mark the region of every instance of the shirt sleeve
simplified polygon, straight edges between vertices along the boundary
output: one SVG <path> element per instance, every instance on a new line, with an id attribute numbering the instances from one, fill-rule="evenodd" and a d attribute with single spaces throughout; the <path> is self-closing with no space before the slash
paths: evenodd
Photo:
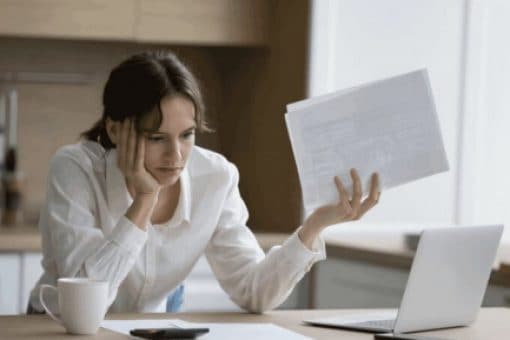
<path id="1" fill-rule="evenodd" d="M 86 171 L 86 164 L 68 155 L 57 155 L 52 160 L 48 179 L 46 203 L 41 213 L 39 227 L 43 235 L 44 263 L 54 263 L 57 277 L 87 277 L 95 279 L 108 281 L 110 286 L 109 295 L 109 305 L 113 302 L 116 296 L 118 288 L 133 266 L 147 239 L 147 233 L 139 228 L 126 217 L 122 215 L 111 231 L 107 235 L 98 223 L 97 198 L 95 197 L 93 185 L 98 185 L 90 178 L 92 171 Z"/>
<path id="2" fill-rule="evenodd" d="M 238 170 L 230 163 L 230 189 L 227 196 L 215 231 L 206 249 L 206 256 L 214 273 L 223 289 L 229 294 L 232 300 L 242 308 L 252 312 L 258 313 L 275 308 L 285 301 L 295 286 L 309 270 L 314 263 L 326 257 L 324 241 L 320 236 L 315 242 L 311 251 L 300 241 L 297 229 L 282 245 L 274 247 L 265 255 L 253 234 L 247 226 L 248 212 L 238 190 Z"/>

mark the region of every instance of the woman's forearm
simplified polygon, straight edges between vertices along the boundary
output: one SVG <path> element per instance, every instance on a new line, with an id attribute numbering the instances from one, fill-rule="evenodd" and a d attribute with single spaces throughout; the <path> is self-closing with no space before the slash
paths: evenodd
<path id="1" fill-rule="evenodd" d="M 312 250 L 313 244 L 316 239 L 324 228 L 324 227 L 319 226 L 315 225 L 310 221 L 307 220 L 303 225 L 300 230 L 299 229 L 298 235 L 301 241 L 308 249 Z"/>
<path id="2" fill-rule="evenodd" d="M 148 224 L 149 224 L 151 216 L 156 205 L 157 201 L 157 194 L 150 194 L 146 195 L 142 195 L 136 196 L 133 202 L 126 212 L 125 216 L 142 230 L 146 230 Z"/>

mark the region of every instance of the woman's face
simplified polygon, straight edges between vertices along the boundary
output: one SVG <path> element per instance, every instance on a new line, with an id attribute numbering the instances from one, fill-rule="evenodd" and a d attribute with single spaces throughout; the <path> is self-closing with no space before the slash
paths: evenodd
<path id="1" fill-rule="evenodd" d="M 195 111 L 193 103 L 184 97 L 180 96 L 164 97 L 161 102 L 162 120 L 161 125 L 156 132 L 145 132 L 145 165 L 147 169 L 158 181 L 163 186 L 171 186 L 177 182 L 183 169 L 186 165 L 189 155 L 195 142 Z"/>

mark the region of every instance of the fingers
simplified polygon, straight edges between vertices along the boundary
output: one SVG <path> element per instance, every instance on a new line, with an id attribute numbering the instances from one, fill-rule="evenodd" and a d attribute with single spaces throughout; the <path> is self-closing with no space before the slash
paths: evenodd
<path id="1" fill-rule="evenodd" d="M 380 186 L 379 180 L 379 176 L 377 173 L 373 173 L 371 179 L 371 184 L 369 196 L 362 202 L 360 209 L 358 218 L 362 216 L 369 210 L 378 203 L 381 194 L 379 186 Z"/>
<path id="2" fill-rule="evenodd" d="M 349 201 L 349 195 L 343 184 L 341 180 L 338 176 L 335 176 L 334 178 L 336 186 L 340 196 L 340 202 L 343 203 L 348 203 Z"/>
<path id="3" fill-rule="evenodd" d="M 135 165 L 136 171 L 140 171 L 144 168 L 145 150 L 145 140 L 142 134 L 139 134 L 137 139 L 136 150 L 136 156 Z"/>
<path id="4" fill-rule="evenodd" d="M 126 165 L 128 170 L 130 171 L 134 171 L 135 169 L 136 145 L 137 143 L 137 133 L 136 133 L 134 121 L 130 119 L 128 119 L 129 121 L 127 145 L 126 156 Z"/>
<path id="5" fill-rule="evenodd" d="M 361 182 L 359 175 L 356 169 L 351 169 L 350 174 L 352 179 L 353 187 L 353 194 L 351 202 L 351 206 L 353 211 L 353 217 L 358 215 L 359 209 L 360 209 L 362 193 Z"/>
<path id="6" fill-rule="evenodd" d="M 126 156 L 127 140 L 129 136 L 128 133 L 130 132 L 128 131 L 129 123 L 127 119 L 120 123 L 119 143 L 118 141 L 117 146 L 117 160 L 118 166 L 121 170 L 125 170 L 126 168 Z"/>
<path id="7" fill-rule="evenodd" d="M 371 196 L 372 197 L 376 199 L 376 203 L 377 202 L 377 198 L 380 193 L 379 184 L 379 177 L 378 173 L 374 173 L 372 174 L 371 183 L 371 187 L 369 197 Z"/>

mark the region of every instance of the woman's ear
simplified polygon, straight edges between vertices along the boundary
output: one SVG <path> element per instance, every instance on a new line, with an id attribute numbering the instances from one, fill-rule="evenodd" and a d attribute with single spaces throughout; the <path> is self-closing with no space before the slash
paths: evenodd
<path id="1" fill-rule="evenodd" d="M 106 119 L 106 131 L 112 143 L 116 145 L 120 136 L 121 124 L 121 122 L 118 122 L 114 121 L 108 117 Z"/>

